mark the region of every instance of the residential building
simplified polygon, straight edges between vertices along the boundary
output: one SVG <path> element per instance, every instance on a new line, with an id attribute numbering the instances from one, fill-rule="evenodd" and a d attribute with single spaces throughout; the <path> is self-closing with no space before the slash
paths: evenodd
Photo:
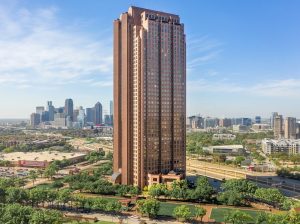
<path id="1" fill-rule="evenodd" d="M 291 155 L 296 154 L 300 154 L 300 140 L 288 139 L 282 139 L 278 140 L 270 139 L 263 139 L 262 142 L 262 151 L 266 154 L 271 155 L 269 154 L 280 153 L 285 153 Z"/>
<path id="2" fill-rule="evenodd" d="M 130 7 L 128 12 L 122 13 L 120 19 L 114 20 L 114 173 L 113 178 L 115 182 L 143 187 L 154 182 L 162 182 L 160 174 L 165 175 L 171 172 L 183 178 L 186 170 L 185 151 L 186 141 L 185 137 L 186 117 L 186 52 L 184 28 L 178 15 L 135 7 Z"/>

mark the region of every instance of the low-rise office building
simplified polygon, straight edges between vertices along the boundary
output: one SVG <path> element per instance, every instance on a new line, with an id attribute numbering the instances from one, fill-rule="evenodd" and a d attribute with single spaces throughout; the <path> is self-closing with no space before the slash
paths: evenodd
<path id="1" fill-rule="evenodd" d="M 237 155 L 242 154 L 246 151 L 245 150 L 243 146 L 244 145 L 223 145 L 219 146 L 215 146 L 203 147 L 203 150 L 206 151 L 210 152 L 212 154 L 226 154 Z"/>
<path id="2" fill-rule="evenodd" d="M 60 161 L 64 160 L 68 160 L 71 164 L 83 161 L 86 155 L 85 153 L 68 153 L 56 151 L 43 151 L 41 152 L 20 152 L 6 153 L 2 154 L 2 160 L 8 161 L 13 165 L 19 167 L 27 167 L 44 168 L 48 166 L 49 164 L 55 160 L 59 160 Z"/>

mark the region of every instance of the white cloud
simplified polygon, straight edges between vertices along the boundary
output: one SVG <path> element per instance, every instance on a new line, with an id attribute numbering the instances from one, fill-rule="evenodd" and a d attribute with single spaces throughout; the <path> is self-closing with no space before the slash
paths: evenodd
<path id="1" fill-rule="evenodd" d="M 200 80 L 188 81 L 187 87 L 188 91 L 195 92 L 206 92 L 229 93 L 241 93 L 250 95 L 254 96 L 281 97 L 285 97 L 298 98 L 300 94 L 300 79 L 271 80 L 265 80 L 258 84 L 253 84 L 243 85 L 231 82 L 227 80 L 214 81 L 210 81 L 202 79 L 198 79 Z"/>
<path id="2" fill-rule="evenodd" d="M 111 43 L 111 39 L 92 36 L 80 31 L 80 27 L 77 27 L 72 24 L 65 25 L 60 23 L 58 16 L 59 9 L 52 7 L 31 10 L 14 5 L 10 7 L 5 7 L 0 5 L 0 28 L 1 32 L 0 41 L 0 84 L 9 84 L 13 83 L 20 84 L 19 88 L 31 85 L 54 85 L 74 82 L 72 83 L 80 82 L 80 80 L 94 79 L 99 81 L 99 77 L 104 76 L 111 76 L 112 60 Z"/>
<path id="3" fill-rule="evenodd" d="M 188 57 L 187 69 L 188 71 L 192 71 L 196 68 L 204 64 L 214 60 L 219 56 L 222 51 L 222 48 L 223 44 L 219 41 L 211 38 L 207 35 L 199 37 L 195 38 L 195 37 L 190 38 L 187 42 L 187 59 Z"/>

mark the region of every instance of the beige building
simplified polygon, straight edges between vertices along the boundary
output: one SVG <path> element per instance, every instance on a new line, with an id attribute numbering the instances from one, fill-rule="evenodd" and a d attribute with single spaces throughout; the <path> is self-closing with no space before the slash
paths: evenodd
<path id="1" fill-rule="evenodd" d="M 230 134 L 213 134 L 213 135 L 212 139 L 215 140 L 234 140 L 236 139 L 236 135 Z"/>
<path id="2" fill-rule="evenodd" d="M 284 125 L 284 137 L 287 139 L 296 139 L 296 135 L 297 123 L 296 118 L 290 117 L 286 117 Z"/>
<path id="3" fill-rule="evenodd" d="M 276 115 L 274 118 L 274 137 L 277 139 L 282 138 L 284 137 L 283 124 L 283 119 L 282 115 Z"/>
<path id="4" fill-rule="evenodd" d="M 141 187 L 149 184 L 149 175 L 164 175 L 173 171 L 185 175 L 186 165 L 185 156 L 186 98 L 186 49 L 184 27 L 178 15 L 135 7 L 130 7 L 128 12 L 122 13 L 119 19 L 114 21 L 114 171 L 113 180 L 120 183 L 134 185 Z"/>

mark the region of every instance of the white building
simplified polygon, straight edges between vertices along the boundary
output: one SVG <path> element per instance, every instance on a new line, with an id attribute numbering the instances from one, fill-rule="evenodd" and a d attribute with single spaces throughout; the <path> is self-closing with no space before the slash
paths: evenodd
<path id="1" fill-rule="evenodd" d="M 221 145 L 219 146 L 215 146 L 203 147 L 203 150 L 207 151 L 213 154 L 215 153 L 218 154 L 241 154 L 245 152 L 243 145 Z"/>
<path id="2" fill-rule="evenodd" d="M 214 134 L 212 138 L 214 140 L 235 140 L 236 136 L 237 135 L 229 134 Z"/>
<path id="3" fill-rule="evenodd" d="M 262 149 L 265 154 L 284 153 L 292 155 L 295 154 L 300 154 L 300 140 L 284 139 L 275 140 L 273 139 L 266 139 L 262 140 Z"/>

